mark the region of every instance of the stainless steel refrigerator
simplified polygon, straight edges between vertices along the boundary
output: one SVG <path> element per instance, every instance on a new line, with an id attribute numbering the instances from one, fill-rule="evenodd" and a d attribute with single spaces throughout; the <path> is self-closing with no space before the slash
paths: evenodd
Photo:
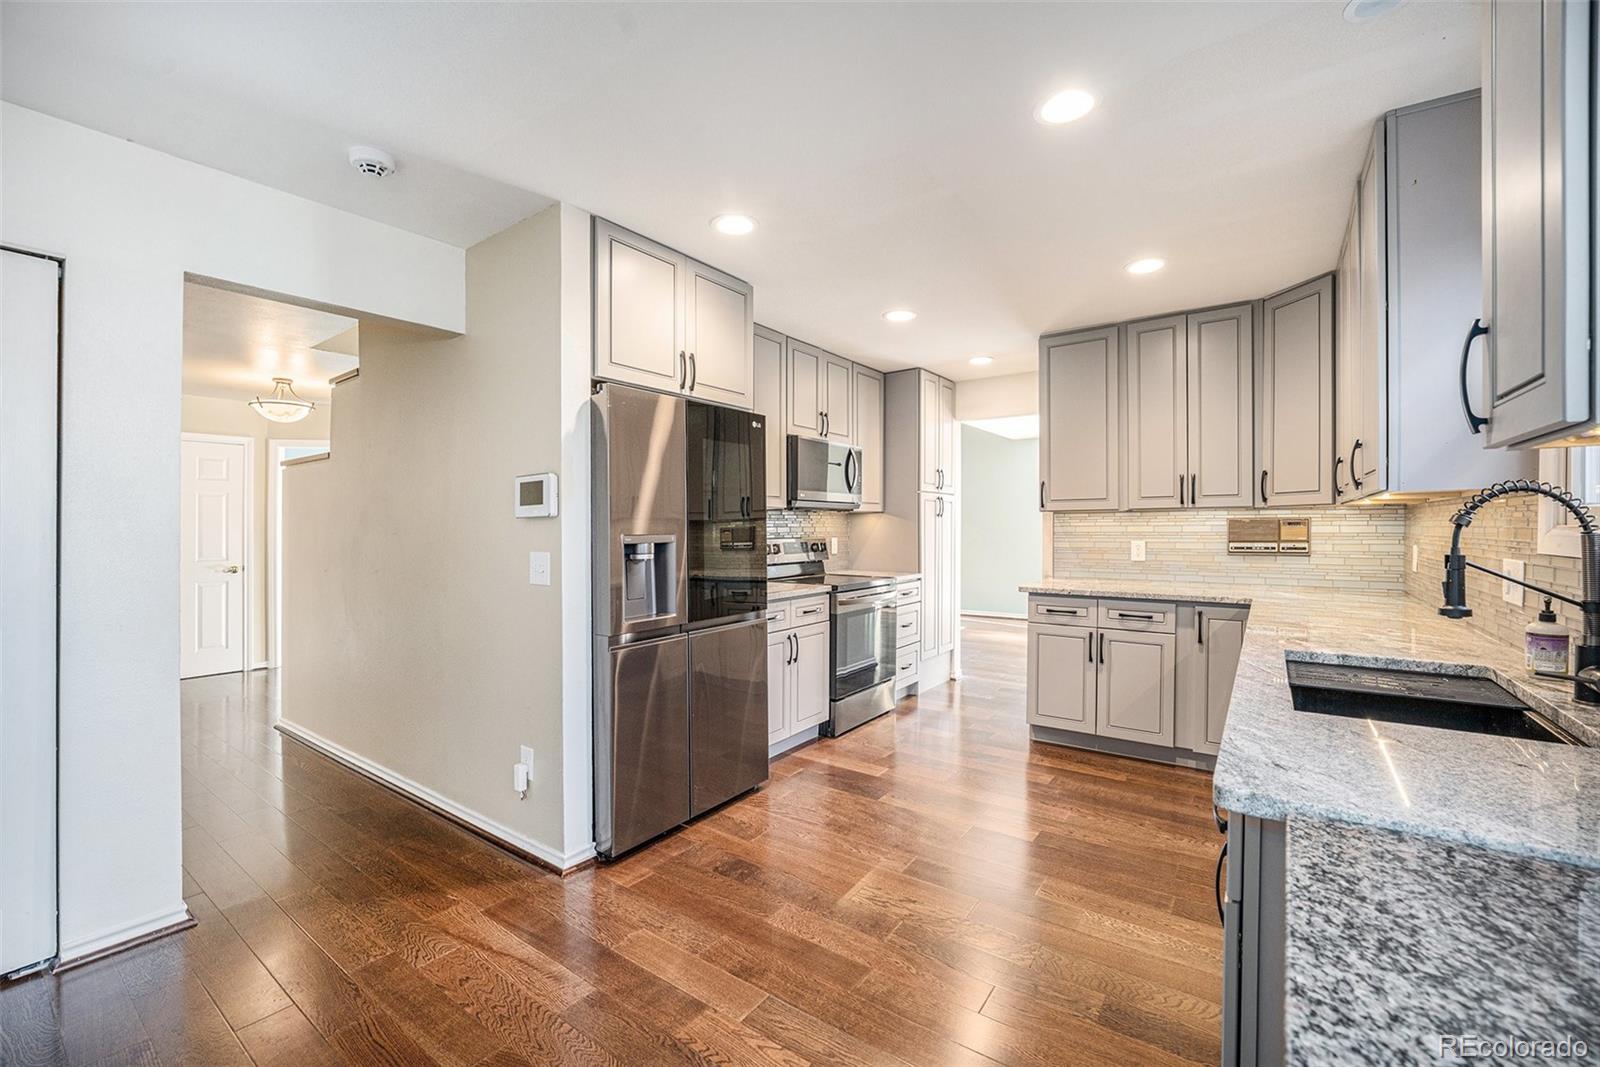
<path id="1" fill-rule="evenodd" d="M 593 491 L 595 833 L 601 857 L 619 855 L 762 783 L 767 778 L 766 578 L 764 418 L 761 414 L 604 383 L 593 399 Z"/>

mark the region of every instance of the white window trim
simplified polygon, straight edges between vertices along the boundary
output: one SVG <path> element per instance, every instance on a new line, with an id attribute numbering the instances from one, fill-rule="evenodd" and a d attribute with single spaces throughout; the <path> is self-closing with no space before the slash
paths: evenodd
<path id="1" fill-rule="evenodd" d="M 1581 532 L 1576 525 L 1566 522 L 1568 511 L 1546 497 L 1541 496 L 1538 501 L 1536 550 L 1539 554 L 1577 558 L 1581 555 Z M 1539 456 L 1539 477 L 1541 481 L 1566 488 L 1568 480 L 1568 450 L 1557 448 L 1541 450 Z"/>

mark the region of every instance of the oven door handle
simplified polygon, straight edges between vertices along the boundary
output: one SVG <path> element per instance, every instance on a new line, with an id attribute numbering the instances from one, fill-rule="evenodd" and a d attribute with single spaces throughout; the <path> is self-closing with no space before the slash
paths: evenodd
<path id="1" fill-rule="evenodd" d="M 834 613 L 839 614 L 850 613 L 874 609 L 879 607 L 893 604 L 897 599 L 897 594 L 892 591 L 880 594 L 867 594 L 850 597 L 841 596 L 837 598 Z"/>

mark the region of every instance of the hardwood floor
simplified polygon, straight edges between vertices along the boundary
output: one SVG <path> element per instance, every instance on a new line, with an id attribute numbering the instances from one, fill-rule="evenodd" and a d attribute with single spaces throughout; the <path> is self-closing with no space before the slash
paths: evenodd
<path id="1" fill-rule="evenodd" d="M 1218 1062 L 1221 937 L 1211 893 L 1217 847 L 1206 774 L 1027 743 L 1023 716 L 1025 657 L 1022 625 L 969 618 L 963 626 L 965 676 L 840 739 L 818 743 L 776 760 L 768 786 L 629 858 L 563 879 L 523 863 L 271 730 L 276 679 L 266 672 L 183 683 L 184 894 L 199 924 L 194 929 L 77 969 L 0 986 L 0 1064 L 38 1064 L 383 1064 L 506 1067 L 525 1064 L 1168 1064 Z"/>

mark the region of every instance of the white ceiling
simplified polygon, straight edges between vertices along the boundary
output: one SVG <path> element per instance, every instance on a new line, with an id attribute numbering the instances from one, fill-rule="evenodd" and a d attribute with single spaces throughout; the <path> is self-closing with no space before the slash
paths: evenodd
<path id="1" fill-rule="evenodd" d="M 324 400 L 332 396 L 328 380 L 357 366 L 358 323 L 347 317 L 193 283 L 184 284 L 183 393 L 245 400 L 271 392 L 273 376 L 292 377 L 294 391 L 306 399 Z"/>
<path id="2" fill-rule="evenodd" d="M 1340 0 L 1305 3 L 845 4 L 0 4 L 0 93 L 5 99 L 463 246 L 544 206 L 543 193 L 603 214 L 754 282 L 758 320 L 885 369 L 919 363 L 962 379 L 1031 369 L 1039 332 L 1257 296 L 1331 267 L 1366 134 L 1386 109 L 1477 86 L 1480 4 L 1411 2 L 1369 24 L 1346 23 Z M 1031 117 L 1040 99 L 1068 85 L 1095 92 L 1101 105 L 1081 122 L 1047 129 Z M 390 149 L 401 170 L 381 183 L 359 178 L 344 161 L 345 147 L 360 140 Z M 761 225 L 750 238 L 724 238 L 706 224 L 721 211 L 748 211 Z M 1167 270 L 1136 279 L 1120 268 L 1145 254 L 1166 257 Z M 879 317 L 891 305 L 919 310 L 915 323 L 892 327 Z M 966 362 L 975 352 L 996 357 L 981 371 Z"/>

